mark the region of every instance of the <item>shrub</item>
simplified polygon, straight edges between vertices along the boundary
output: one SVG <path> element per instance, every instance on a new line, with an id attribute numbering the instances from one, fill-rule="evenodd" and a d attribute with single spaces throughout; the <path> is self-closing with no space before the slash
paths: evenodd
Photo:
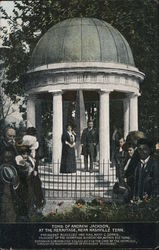
<path id="1" fill-rule="evenodd" d="M 157 198 L 153 199 L 145 200 L 139 203 L 120 204 L 112 203 L 107 203 L 102 199 L 93 200 L 92 202 L 86 202 L 79 200 L 73 206 L 69 211 L 65 211 L 61 213 L 56 212 L 52 212 L 46 216 L 37 217 L 33 217 L 31 221 L 54 222 L 111 222 L 134 221 L 155 221 L 159 220 L 159 199 Z"/>

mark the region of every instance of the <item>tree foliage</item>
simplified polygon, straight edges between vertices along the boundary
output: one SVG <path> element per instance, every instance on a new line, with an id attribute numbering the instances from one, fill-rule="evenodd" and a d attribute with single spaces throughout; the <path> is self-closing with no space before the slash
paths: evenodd
<path id="1" fill-rule="evenodd" d="M 156 0 L 97 0 L 40 0 L 36 1 L 32 0 L 24 0 L 22 1 L 15 1 L 14 17 L 9 17 L 1 7 L 1 10 L 4 18 L 7 19 L 10 26 L 11 34 L 10 32 L 9 38 L 6 33 L 6 28 L 2 26 L 3 34 L 3 45 L 7 46 L 10 48 L 7 52 L 5 59 L 5 65 L 7 69 L 7 76 L 9 81 L 6 87 L 6 93 L 10 93 L 11 97 L 14 93 L 23 93 L 23 82 L 22 75 L 26 72 L 33 49 L 40 38 L 48 29 L 58 22 L 71 17 L 94 17 L 105 20 L 121 32 L 128 42 L 132 50 L 134 57 L 136 66 L 146 75 L 145 81 L 141 86 L 141 90 L 142 94 L 139 101 L 140 120 L 140 128 L 147 132 L 152 132 L 153 124 L 157 124 L 159 117 L 157 108 L 159 96 L 158 69 L 158 1 Z"/>

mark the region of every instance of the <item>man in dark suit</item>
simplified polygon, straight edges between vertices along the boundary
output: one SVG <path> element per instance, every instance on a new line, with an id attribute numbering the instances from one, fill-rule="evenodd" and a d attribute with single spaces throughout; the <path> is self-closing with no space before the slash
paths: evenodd
<path id="1" fill-rule="evenodd" d="M 15 157 L 17 154 L 16 148 L 15 146 L 15 142 L 16 130 L 11 127 L 6 127 L 4 131 L 4 136 L 1 138 L 0 143 L 0 171 L 3 171 L 3 169 L 2 169 L 4 165 L 2 164 L 6 163 L 13 164 Z M 5 186 L 3 182 L 0 177 L 0 222 L 3 218 L 4 216 L 3 205 L 5 204 L 2 204 L 3 199 L 7 192 L 8 192 L 8 197 L 10 196 L 10 192 L 8 188 L 6 192 L 6 190 Z"/>
<path id="2" fill-rule="evenodd" d="M 130 193 L 129 194 L 131 199 L 133 198 L 134 186 L 134 182 L 135 170 L 137 165 L 140 160 L 140 157 L 137 149 L 137 145 L 138 141 L 142 138 L 146 138 L 143 132 L 139 131 L 130 131 L 126 139 L 126 143 L 124 145 L 124 149 L 126 152 L 129 145 L 132 145 L 134 149 L 134 153 L 128 165 L 126 170 L 125 171 L 124 177 L 127 179 L 127 185 L 128 185 L 130 189 Z"/>
<path id="3" fill-rule="evenodd" d="M 137 165 L 135 170 L 134 185 L 134 199 L 137 200 L 141 200 L 145 197 L 155 197 L 159 195 L 159 169 L 158 162 L 154 159 L 152 158 L 151 153 L 151 146 L 150 142 L 146 139 L 140 139 L 137 145 L 137 149 L 139 156 L 140 159 Z"/>
<path id="4" fill-rule="evenodd" d="M 6 151 L 10 151 L 14 157 L 17 153 L 15 145 L 15 141 L 16 133 L 15 129 L 14 129 L 11 127 L 6 127 L 5 131 L 4 132 L 4 138 L 3 136 L 0 142 L 0 164 L 4 163 L 4 154 Z"/>
<path id="5" fill-rule="evenodd" d="M 88 171 L 88 155 L 90 159 L 90 172 L 93 172 L 93 162 L 96 155 L 96 146 L 98 143 L 98 136 L 96 131 L 93 127 L 93 121 L 89 121 L 88 123 L 88 127 L 87 128 L 83 130 L 81 138 L 82 152 L 83 156 L 84 154 L 84 159 L 85 171 Z"/>
<path id="6" fill-rule="evenodd" d="M 116 168 L 116 177 L 121 185 L 122 184 L 124 183 L 124 165 L 126 156 L 126 152 L 123 150 L 123 146 L 125 143 L 125 142 L 124 138 L 120 138 L 119 141 L 119 146 L 116 150 L 114 156 L 114 160 Z"/>

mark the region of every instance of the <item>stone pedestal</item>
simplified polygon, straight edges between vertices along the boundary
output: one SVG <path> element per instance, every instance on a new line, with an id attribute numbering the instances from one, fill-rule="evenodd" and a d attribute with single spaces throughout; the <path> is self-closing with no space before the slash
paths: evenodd
<path id="1" fill-rule="evenodd" d="M 110 123 L 109 116 L 109 92 L 104 91 L 100 91 L 100 108 L 99 127 L 99 154 L 100 160 L 99 158 L 100 164 L 100 170 L 99 168 L 100 174 L 102 174 L 107 175 L 109 166 L 110 156 L 110 130 L 109 121 Z"/>

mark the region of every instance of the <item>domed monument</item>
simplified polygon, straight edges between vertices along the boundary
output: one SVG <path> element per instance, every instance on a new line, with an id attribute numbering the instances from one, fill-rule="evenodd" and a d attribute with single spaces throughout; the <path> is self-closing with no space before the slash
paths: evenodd
<path id="1" fill-rule="evenodd" d="M 34 69 L 41 66 L 58 63 L 86 62 L 105 62 L 129 65 L 134 66 L 134 62 L 132 53 L 130 48 L 127 42 L 121 34 L 108 23 L 94 18 L 71 18 L 73 19 L 68 19 L 55 25 L 45 33 L 36 46 L 33 52 L 30 67 Z"/>
<path id="2" fill-rule="evenodd" d="M 48 30 L 41 38 L 37 44 L 32 54 L 29 71 L 27 72 L 25 86 L 28 95 L 27 112 L 27 120 L 28 126 L 39 127 L 39 119 L 37 123 L 37 113 L 40 113 L 39 100 L 46 100 L 51 97 L 52 113 L 52 158 L 53 162 L 60 162 L 61 158 L 61 138 L 64 127 L 68 120 L 69 108 L 67 104 L 69 100 L 73 101 L 78 108 L 78 115 L 75 114 L 76 125 L 79 129 L 79 138 L 83 128 L 86 124 L 86 120 L 91 118 L 86 116 L 86 102 L 91 99 L 92 103 L 98 103 L 95 107 L 98 113 L 99 141 L 99 163 L 110 162 L 110 102 L 116 98 L 122 100 L 123 110 L 123 119 L 124 137 L 129 131 L 138 130 L 138 106 L 139 84 L 144 78 L 144 74 L 136 68 L 131 50 L 129 45 L 121 33 L 106 22 L 95 18 L 71 18 L 58 23 Z M 59 174 L 59 168 L 54 166 L 54 173 Z M 108 169 L 100 169 L 100 164 L 99 165 L 99 171 L 101 174 Z"/>

